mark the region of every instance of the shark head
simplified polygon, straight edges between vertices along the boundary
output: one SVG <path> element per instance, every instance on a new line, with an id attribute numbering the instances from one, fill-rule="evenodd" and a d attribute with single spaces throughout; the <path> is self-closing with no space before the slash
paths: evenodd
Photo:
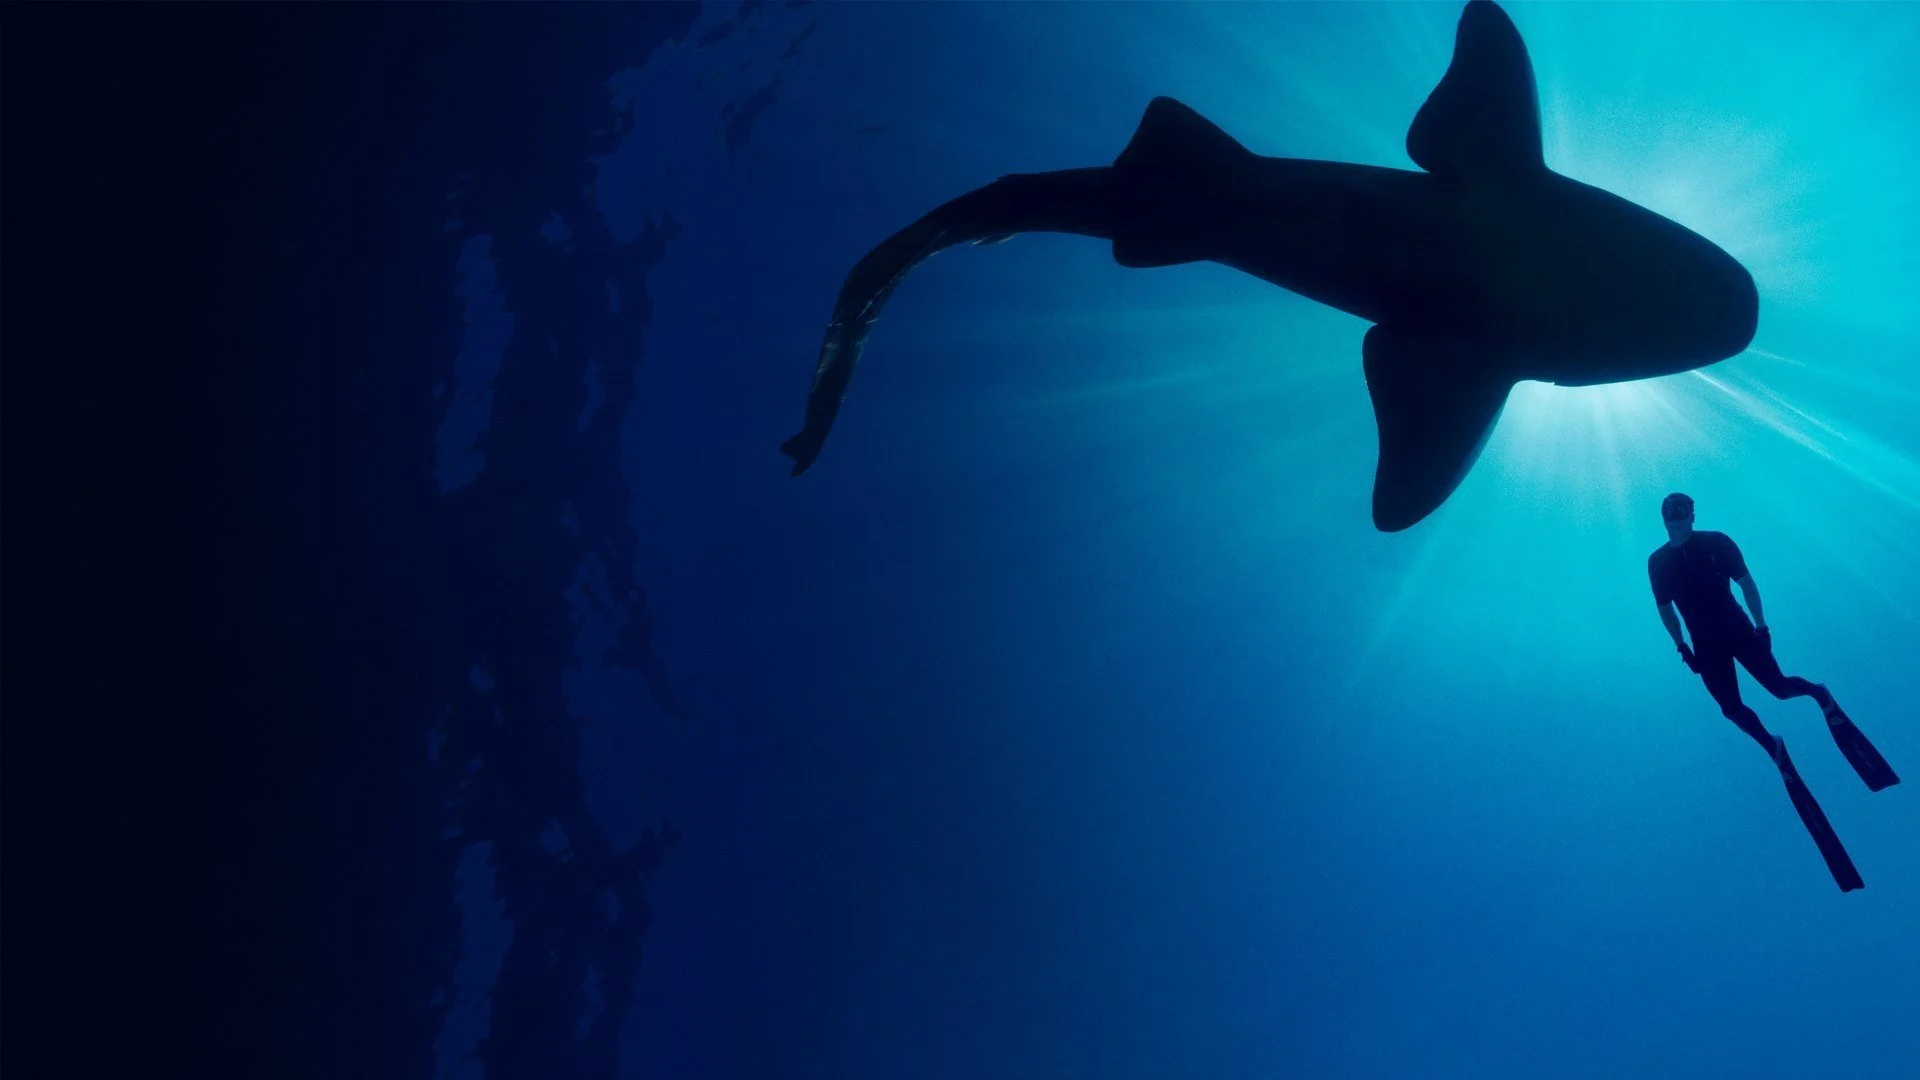
<path id="1" fill-rule="evenodd" d="M 1563 384 L 1610 382 L 1682 371 L 1739 354 L 1751 340 L 1757 325 L 1758 299 L 1751 273 L 1725 250 L 1679 223 L 1613 194 L 1553 173 L 1544 163 L 1536 85 L 1527 49 L 1510 17 L 1493 0 L 1470 0 L 1460 16 L 1451 66 L 1418 112 L 1406 138 L 1409 157 L 1432 175 L 1455 186 L 1487 189 L 1479 205 L 1504 202 L 1510 216 L 1496 214 L 1506 247 L 1520 254 L 1508 268 L 1526 305 L 1499 312 L 1509 337 L 1525 335 L 1558 355 L 1548 378 Z"/>
<path id="2" fill-rule="evenodd" d="M 1759 301 L 1753 276 L 1738 260 L 1717 245 L 1681 225 L 1609 193 L 1556 176 L 1563 205 L 1596 204 L 1586 226 L 1585 255 L 1578 265 L 1585 300 L 1578 313 L 1546 307 L 1539 315 L 1554 322 L 1559 334 L 1541 334 L 1556 345 L 1554 361 L 1539 374 L 1556 384 L 1575 386 L 1629 381 L 1684 372 L 1736 356 L 1748 347 L 1757 329 Z"/>

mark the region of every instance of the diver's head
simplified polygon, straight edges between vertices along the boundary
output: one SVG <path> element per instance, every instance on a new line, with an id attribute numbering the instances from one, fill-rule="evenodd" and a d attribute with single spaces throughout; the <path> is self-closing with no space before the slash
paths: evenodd
<path id="1" fill-rule="evenodd" d="M 1690 496 L 1676 492 L 1666 496 L 1661 505 L 1661 514 L 1671 541 L 1676 544 L 1684 542 L 1693 532 L 1694 514 L 1694 503 Z"/>

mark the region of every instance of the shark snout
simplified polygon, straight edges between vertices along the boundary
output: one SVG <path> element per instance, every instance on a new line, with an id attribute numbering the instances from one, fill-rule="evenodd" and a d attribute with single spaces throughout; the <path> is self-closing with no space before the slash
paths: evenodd
<path id="1" fill-rule="evenodd" d="M 1638 316 L 1628 318 L 1645 336 L 1640 346 L 1648 357 L 1662 357 L 1678 371 L 1713 363 L 1739 354 L 1749 345 L 1757 329 L 1758 299 L 1753 277 L 1737 260 L 1710 242 L 1690 234 L 1684 243 L 1671 248 L 1634 290 L 1629 310 L 1637 308 Z"/>
<path id="2" fill-rule="evenodd" d="M 1533 325 L 1552 344 L 1545 365 L 1560 385 L 1584 385 L 1664 376 L 1702 367 L 1736 356 L 1747 348 L 1756 333 L 1759 304 L 1754 279 L 1740 261 L 1705 236 L 1613 194 L 1556 176 L 1547 190 L 1552 219 L 1573 224 L 1550 247 L 1558 259 L 1541 262 L 1532 278 L 1539 281 Z"/>
<path id="3" fill-rule="evenodd" d="M 1718 359 L 1734 356 L 1745 350 L 1751 342 L 1757 329 L 1758 297 L 1755 283 L 1749 271 L 1731 256 L 1716 247 L 1708 270 L 1699 305 L 1701 348 Z"/>

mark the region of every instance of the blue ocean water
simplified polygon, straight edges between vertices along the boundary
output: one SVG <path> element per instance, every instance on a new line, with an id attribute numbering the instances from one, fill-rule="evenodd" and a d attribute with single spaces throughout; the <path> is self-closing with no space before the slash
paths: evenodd
<path id="1" fill-rule="evenodd" d="M 579 426 L 615 422 L 651 652 L 620 659 L 596 561 L 581 564 L 574 663 L 552 674 L 585 724 L 579 768 L 592 816 L 622 848 L 668 817 L 681 837 L 647 885 L 652 920 L 621 1049 L 634 1077 L 1904 1076 L 1920 1052 L 1920 825 L 1911 790 L 1920 759 L 1910 684 L 1920 665 L 1920 268 L 1918 7 L 1910 4 L 1509 4 L 1534 59 L 1548 166 L 1665 214 L 1720 244 L 1753 271 L 1763 308 L 1752 348 L 1704 371 L 1607 388 L 1518 387 L 1475 470 L 1441 511 L 1406 533 L 1379 534 L 1367 517 L 1377 438 L 1360 369 L 1361 321 L 1216 265 L 1122 270 L 1098 241 L 1046 234 L 940 255 L 912 274 L 886 309 L 823 458 L 797 480 L 775 449 L 798 425 L 822 327 L 844 274 L 873 244 L 940 202 L 1003 175 L 1110 162 L 1154 95 L 1177 96 L 1259 153 L 1406 168 L 1405 128 L 1449 62 L 1458 4 L 716 4 L 608 89 L 633 125 L 593 174 L 594 208 L 617 239 L 659 243 L 643 284 L 608 282 L 608 308 L 650 310 L 630 407 L 597 419 L 593 384 Z M 1673 655 L 1645 582 L 1663 494 L 1678 488 L 1746 552 L 1785 668 L 1826 682 L 1910 783 L 1870 796 L 1829 743 L 1815 706 L 1742 689 L 1788 745 L 1869 885 L 1839 894 L 1768 764 Z M 487 478 L 487 430 L 516 317 L 484 235 L 460 248 L 467 347 L 447 376 L 435 480 L 447 498 Z M 479 1075 L 494 983 L 515 928 L 479 842 L 462 857 L 460 990 L 439 1037 L 443 1075 Z M 581 223 L 554 218 L 540 236 L 560 252 Z"/>

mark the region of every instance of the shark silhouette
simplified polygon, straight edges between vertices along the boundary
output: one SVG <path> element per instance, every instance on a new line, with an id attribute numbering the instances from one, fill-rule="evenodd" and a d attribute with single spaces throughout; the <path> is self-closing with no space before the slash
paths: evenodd
<path id="1" fill-rule="evenodd" d="M 1634 380 L 1693 370 L 1743 352 L 1756 329 L 1758 299 L 1750 273 L 1722 249 L 1679 224 L 1605 191 L 1554 173 L 1544 165 L 1534 76 L 1525 45 L 1508 15 L 1490 0 L 1472 0 L 1460 16 L 1451 66 L 1417 114 L 1407 135 L 1407 154 L 1424 172 L 1255 155 L 1184 104 L 1163 96 L 1151 101 L 1131 141 L 1111 166 L 1007 176 L 937 208 L 861 258 L 844 283 L 825 335 L 801 431 L 782 445 L 797 477 L 819 455 L 879 309 L 912 266 L 947 246 L 996 243 L 1021 232 L 1071 233 L 1109 240 L 1116 263 L 1130 268 L 1214 261 L 1369 321 L 1362 362 L 1379 433 L 1371 516 L 1379 531 L 1400 531 L 1426 518 L 1449 497 L 1478 458 L 1515 382 L 1534 379 L 1573 387 Z"/>

